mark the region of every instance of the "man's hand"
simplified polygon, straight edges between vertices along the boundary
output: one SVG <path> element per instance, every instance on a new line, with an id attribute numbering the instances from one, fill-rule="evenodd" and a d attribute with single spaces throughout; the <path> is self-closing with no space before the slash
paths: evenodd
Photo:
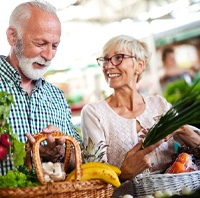
<path id="1" fill-rule="evenodd" d="M 50 134 L 55 131 L 61 131 L 57 127 L 52 125 L 48 125 L 47 127 L 42 130 L 42 133 L 48 134 L 47 140 L 47 144 L 43 146 L 42 144 L 39 149 L 40 153 L 40 156 L 47 161 L 56 162 L 60 157 L 65 155 L 65 147 L 62 145 L 65 143 L 65 139 L 64 138 L 56 139 Z M 26 133 L 26 135 L 31 144 L 33 144 L 35 141 L 34 137 L 29 133 Z"/>

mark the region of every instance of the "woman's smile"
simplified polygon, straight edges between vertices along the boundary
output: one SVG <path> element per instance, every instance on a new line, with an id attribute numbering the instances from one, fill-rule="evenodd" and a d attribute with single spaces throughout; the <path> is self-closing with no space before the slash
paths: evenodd
<path id="1" fill-rule="evenodd" d="M 108 74 L 109 79 L 110 78 L 118 77 L 122 74 L 116 73 L 112 73 L 114 74 Z"/>

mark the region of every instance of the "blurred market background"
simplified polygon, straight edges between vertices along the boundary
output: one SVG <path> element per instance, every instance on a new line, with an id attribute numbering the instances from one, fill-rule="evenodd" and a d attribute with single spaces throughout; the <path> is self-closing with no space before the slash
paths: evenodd
<path id="1" fill-rule="evenodd" d="M 106 84 L 101 69 L 97 66 L 96 59 L 100 54 L 103 44 L 112 37 L 121 34 L 127 34 L 139 39 L 143 40 L 148 43 L 152 51 L 152 56 L 150 66 L 145 72 L 142 79 L 138 84 L 138 88 L 141 93 L 148 94 L 162 94 L 161 87 L 159 81 L 159 72 L 162 68 L 161 57 L 161 52 L 164 47 L 168 46 L 172 46 L 175 50 L 176 59 L 179 66 L 189 68 L 195 65 L 200 68 L 200 0 L 47 0 L 57 8 L 58 15 L 62 23 L 62 34 L 61 41 L 56 56 L 52 62 L 49 70 L 45 76 L 47 80 L 63 90 L 72 110 L 73 120 L 75 124 L 80 124 L 80 111 L 84 104 L 98 100 L 108 95 L 111 91 Z M 0 7 L 0 54 L 7 55 L 9 50 L 9 46 L 6 37 L 6 31 L 10 14 L 14 7 L 20 3 L 25 2 L 21 0 L 5 0 Z M 179 83 L 181 87 L 179 93 L 184 92 L 185 84 Z"/>

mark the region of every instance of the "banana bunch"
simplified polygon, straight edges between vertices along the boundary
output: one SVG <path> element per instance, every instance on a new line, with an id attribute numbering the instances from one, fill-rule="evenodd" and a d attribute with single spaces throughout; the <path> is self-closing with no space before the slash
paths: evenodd
<path id="1" fill-rule="evenodd" d="M 118 177 L 121 173 L 121 170 L 117 167 L 110 164 L 108 164 L 100 162 L 87 162 L 89 163 L 82 164 L 81 169 L 82 167 L 82 179 L 80 180 L 84 181 L 94 179 L 98 179 L 111 184 L 116 187 L 119 187 L 121 184 Z M 76 170 L 73 170 L 72 172 L 67 175 L 66 181 L 76 180 L 75 179 L 75 174 Z"/>

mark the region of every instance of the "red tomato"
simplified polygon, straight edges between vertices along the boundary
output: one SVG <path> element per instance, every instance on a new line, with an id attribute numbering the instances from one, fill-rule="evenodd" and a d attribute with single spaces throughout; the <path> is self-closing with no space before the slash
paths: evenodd
<path id="1" fill-rule="evenodd" d="M 179 154 L 176 160 L 177 162 L 181 162 L 182 164 L 187 165 L 189 163 L 190 159 L 190 155 L 186 153 L 182 153 L 180 154 Z"/>
<path id="2" fill-rule="evenodd" d="M 186 171 L 186 166 L 180 162 L 174 162 L 170 169 L 169 169 L 168 173 L 172 174 L 177 173 L 182 173 Z"/>

